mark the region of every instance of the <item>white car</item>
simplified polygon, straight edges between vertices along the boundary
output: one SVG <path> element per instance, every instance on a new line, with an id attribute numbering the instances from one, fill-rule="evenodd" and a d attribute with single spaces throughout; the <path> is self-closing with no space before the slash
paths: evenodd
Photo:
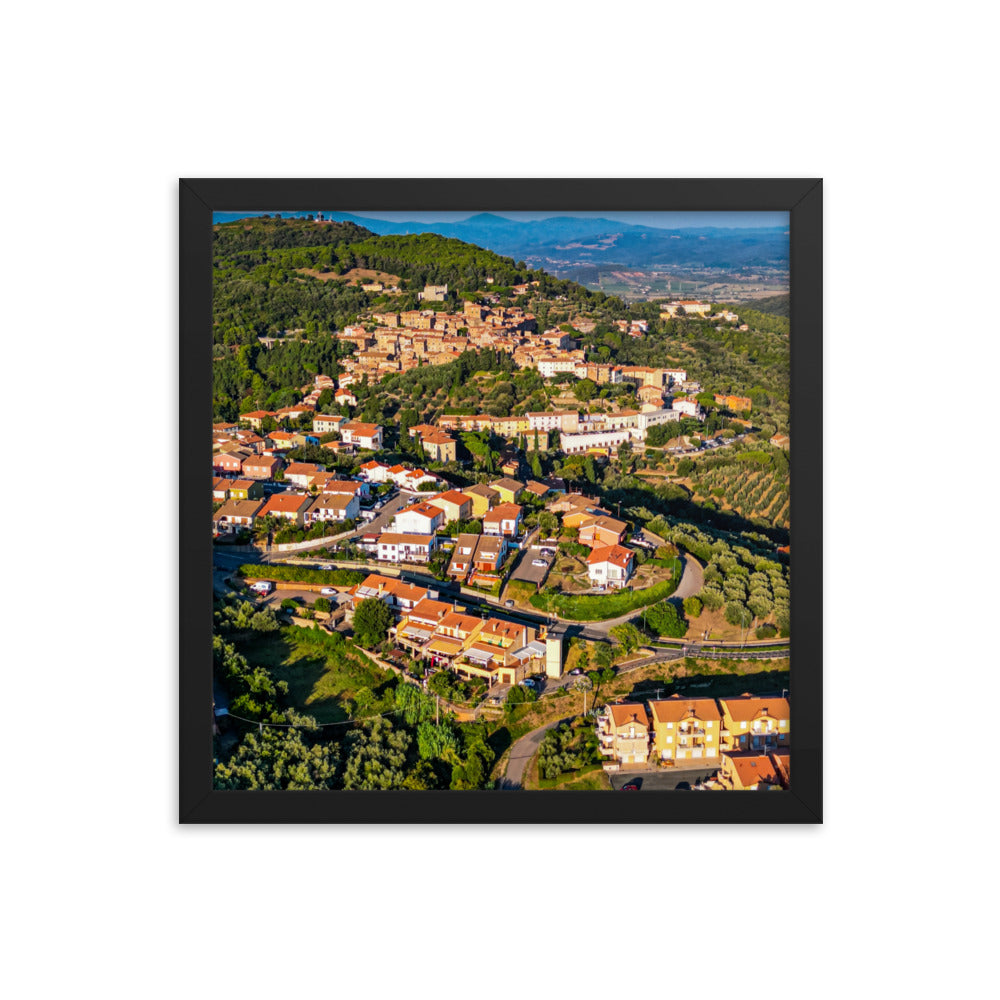
<path id="1" fill-rule="evenodd" d="M 331 596 L 336 594 L 337 592 L 336 588 L 332 587 L 323 587 L 320 592 L 321 595 L 326 596 Z"/>
<path id="2" fill-rule="evenodd" d="M 532 562 L 532 566 L 539 567 L 547 567 L 548 563 L 543 559 L 533 559 Z"/>

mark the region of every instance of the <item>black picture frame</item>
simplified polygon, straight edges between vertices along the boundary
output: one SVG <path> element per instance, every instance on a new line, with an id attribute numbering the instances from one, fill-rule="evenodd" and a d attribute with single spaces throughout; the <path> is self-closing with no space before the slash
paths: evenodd
<path id="1" fill-rule="evenodd" d="M 822 811 L 822 181 L 815 179 L 437 179 L 182 179 L 179 183 L 180 244 L 179 557 L 180 567 L 179 820 L 188 823 L 821 823 Z M 796 663 L 789 683 L 795 724 L 793 780 L 789 791 L 772 795 L 654 791 L 622 796 L 567 791 L 497 792 L 493 791 L 223 792 L 212 788 L 212 542 L 205 520 L 205 498 L 210 481 L 210 438 L 206 431 L 212 419 L 212 220 L 214 211 L 304 211 L 330 208 L 342 211 L 586 211 L 786 211 L 790 213 L 791 370 L 790 405 L 790 457 L 794 466 L 790 494 L 795 536 L 790 604 Z"/>

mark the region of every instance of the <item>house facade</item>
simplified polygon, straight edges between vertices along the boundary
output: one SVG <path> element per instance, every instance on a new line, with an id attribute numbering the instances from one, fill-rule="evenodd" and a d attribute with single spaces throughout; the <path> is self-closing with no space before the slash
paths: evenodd
<path id="1" fill-rule="evenodd" d="M 373 450 L 378 450 L 382 449 L 383 438 L 381 426 L 374 424 L 358 422 L 353 422 L 342 425 L 341 434 L 343 442 L 354 444 L 361 448 Z"/>
<path id="2" fill-rule="evenodd" d="M 600 753 L 613 765 L 646 764 L 649 756 L 650 727 L 645 707 L 639 703 L 626 703 L 605 706 L 604 714 L 598 718 L 597 729 Z"/>
<path id="3" fill-rule="evenodd" d="M 437 531 L 445 522 L 445 512 L 439 507 L 429 502 L 423 502 L 412 505 L 397 512 L 394 519 L 394 528 L 397 532 L 430 535 Z"/>
<path id="4" fill-rule="evenodd" d="M 744 694 L 736 698 L 720 699 L 719 703 L 722 711 L 722 750 L 729 752 L 752 751 L 765 753 L 790 747 L 790 706 L 786 697 L 764 698 Z"/>
<path id="5" fill-rule="evenodd" d="M 377 544 L 377 559 L 397 563 L 426 563 L 438 546 L 437 536 L 433 535 L 387 532 L 380 535 Z"/>
<path id="6" fill-rule="evenodd" d="M 658 760 L 680 760 L 719 757 L 721 744 L 722 715 L 715 700 L 711 698 L 684 698 L 676 694 L 670 698 L 648 702 L 653 728 L 652 756 Z"/>
<path id="7" fill-rule="evenodd" d="M 515 539 L 520 534 L 523 511 L 521 505 L 510 503 L 500 503 L 483 516 L 483 530 L 485 535 L 501 535 Z"/>
<path id="8" fill-rule="evenodd" d="M 261 500 L 244 500 L 230 499 L 216 512 L 213 518 L 213 526 L 216 533 L 225 534 L 236 532 L 244 528 L 250 529 L 263 505 Z"/>
<path id="9" fill-rule="evenodd" d="M 619 545 L 612 545 L 594 549 L 588 558 L 588 575 L 593 586 L 611 589 L 619 589 L 625 586 L 633 573 L 635 565 L 634 553 Z"/>

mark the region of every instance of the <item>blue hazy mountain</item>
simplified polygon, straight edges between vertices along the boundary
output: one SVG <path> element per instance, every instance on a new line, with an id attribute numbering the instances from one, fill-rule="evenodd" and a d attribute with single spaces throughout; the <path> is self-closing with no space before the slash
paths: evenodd
<path id="1" fill-rule="evenodd" d="M 428 223 L 391 221 L 340 212 L 323 210 L 326 219 L 352 222 L 379 235 L 433 233 L 469 242 L 502 255 L 556 269 L 580 265 L 620 265 L 650 269 L 680 265 L 731 268 L 753 266 L 788 267 L 789 254 L 787 227 L 747 228 L 696 227 L 665 229 L 600 218 L 561 216 L 535 221 L 514 220 L 490 213 L 479 213 L 459 221 Z M 216 223 L 265 214 L 260 212 L 215 213 Z M 314 212 L 281 212 L 287 216 Z"/>

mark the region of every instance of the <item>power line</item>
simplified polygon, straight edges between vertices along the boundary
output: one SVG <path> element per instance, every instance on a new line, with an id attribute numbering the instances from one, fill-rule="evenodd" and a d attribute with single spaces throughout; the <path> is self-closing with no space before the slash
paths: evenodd
<path id="1" fill-rule="evenodd" d="M 232 713 L 227 712 L 225 717 L 237 719 L 259 727 L 278 728 L 304 728 L 309 729 L 314 728 L 300 723 L 287 724 L 271 723 L 258 720 L 250 720 Z M 325 728 L 337 726 L 351 725 L 360 722 L 370 721 L 402 712 L 404 709 L 400 708 L 374 716 L 324 724 L 316 724 L 316 728 Z"/>

